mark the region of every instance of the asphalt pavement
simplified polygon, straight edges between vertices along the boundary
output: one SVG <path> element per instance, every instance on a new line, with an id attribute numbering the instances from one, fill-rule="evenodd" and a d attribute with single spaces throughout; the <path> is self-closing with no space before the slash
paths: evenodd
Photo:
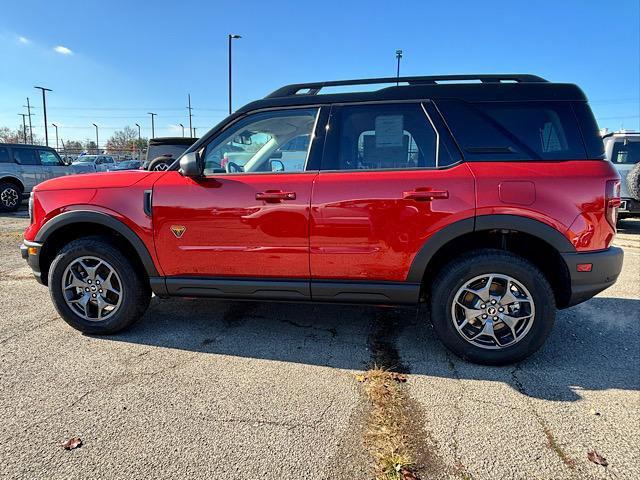
<path id="1" fill-rule="evenodd" d="M 371 343 L 380 335 L 380 322 L 391 322 L 395 327 L 389 338 L 408 374 L 407 388 L 415 408 L 412 413 L 435 463 L 434 478 L 640 478 L 640 225 L 639 221 L 624 221 L 617 242 L 625 248 L 624 272 L 616 285 L 586 303 L 560 312 L 550 339 L 538 354 L 517 365 L 501 368 L 476 366 L 459 360 L 440 345 L 421 312 L 365 307 L 170 299 L 153 299 L 145 317 L 125 333 L 103 337 L 81 335 L 58 318 L 45 288 L 34 281 L 17 248 L 28 220 L 22 212 L 0 218 L 0 478 L 242 478 L 338 478 L 351 479 L 370 478 L 370 463 L 361 441 L 366 406 L 360 385 L 353 378 L 372 361 Z M 587 452 L 594 449 L 609 461 L 607 468 L 588 462 Z M 59 446 L 65 439 L 78 436 L 84 444 L 69 452 Z"/>

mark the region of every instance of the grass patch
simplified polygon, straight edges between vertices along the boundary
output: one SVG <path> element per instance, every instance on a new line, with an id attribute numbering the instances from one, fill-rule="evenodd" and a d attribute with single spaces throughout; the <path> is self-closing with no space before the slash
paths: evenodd
<path id="1" fill-rule="evenodd" d="M 401 383 L 406 382 L 406 377 L 402 374 L 376 367 L 356 377 L 358 381 L 363 382 L 364 390 L 371 406 L 365 429 L 365 444 L 374 461 L 374 472 L 376 480 L 413 480 L 418 478 L 413 471 L 415 464 L 415 459 L 412 452 L 411 440 L 406 432 L 410 431 L 408 413 L 408 401 Z"/>

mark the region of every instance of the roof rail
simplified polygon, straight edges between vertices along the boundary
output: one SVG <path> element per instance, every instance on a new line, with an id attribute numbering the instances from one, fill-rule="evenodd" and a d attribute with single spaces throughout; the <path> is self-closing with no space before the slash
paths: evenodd
<path id="1" fill-rule="evenodd" d="M 465 75 L 447 75 L 425 76 L 395 77 L 390 77 L 332 81 L 305 83 L 287 85 L 278 89 L 265 98 L 270 98 L 285 97 L 297 95 L 317 95 L 323 87 L 327 87 L 357 85 L 364 85 L 402 82 L 411 85 L 434 85 L 440 82 L 452 82 L 460 81 L 477 80 L 483 83 L 496 83 L 505 82 L 530 83 L 547 82 L 547 80 L 538 76 L 527 74 L 469 74 Z"/>

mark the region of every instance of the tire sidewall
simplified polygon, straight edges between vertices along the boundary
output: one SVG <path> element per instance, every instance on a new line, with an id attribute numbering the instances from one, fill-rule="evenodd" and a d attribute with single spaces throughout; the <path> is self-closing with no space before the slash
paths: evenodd
<path id="1" fill-rule="evenodd" d="M 499 365 L 516 362 L 530 355 L 540 348 L 551 331 L 555 318 L 555 303 L 552 291 L 547 281 L 535 266 L 514 255 L 507 255 L 503 253 L 491 254 L 491 259 L 475 259 L 471 256 L 447 269 L 440 278 L 433 293 L 432 304 L 432 322 L 438 336 L 444 344 L 462 358 L 478 363 Z M 485 274 L 492 273 L 508 275 L 524 285 L 531 294 L 535 310 L 534 322 L 526 336 L 512 346 L 497 350 L 484 349 L 470 343 L 463 338 L 454 325 L 451 313 L 451 308 L 458 290 L 473 278 Z"/>
<path id="2" fill-rule="evenodd" d="M 69 325 L 85 333 L 96 334 L 114 333 L 127 327 L 132 323 L 132 318 L 137 318 L 140 307 L 139 302 L 145 299 L 138 294 L 141 290 L 141 281 L 131 265 L 119 251 L 106 243 L 76 241 L 71 243 L 58 254 L 50 266 L 48 281 L 49 291 L 56 310 Z M 97 321 L 89 321 L 79 316 L 67 305 L 62 288 L 62 281 L 65 270 L 72 262 L 83 256 L 93 256 L 104 260 L 112 266 L 121 280 L 122 300 L 118 310 L 105 320 Z"/>

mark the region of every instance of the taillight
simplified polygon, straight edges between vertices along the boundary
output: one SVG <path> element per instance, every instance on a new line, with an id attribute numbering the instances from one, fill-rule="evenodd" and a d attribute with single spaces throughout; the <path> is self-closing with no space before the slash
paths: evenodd
<path id="1" fill-rule="evenodd" d="M 620 180 L 611 180 L 606 182 L 605 201 L 605 215 L 608 221 L 615 230 L 617 221 L 618 209 L 621 203 L 620 192 Z"/>

